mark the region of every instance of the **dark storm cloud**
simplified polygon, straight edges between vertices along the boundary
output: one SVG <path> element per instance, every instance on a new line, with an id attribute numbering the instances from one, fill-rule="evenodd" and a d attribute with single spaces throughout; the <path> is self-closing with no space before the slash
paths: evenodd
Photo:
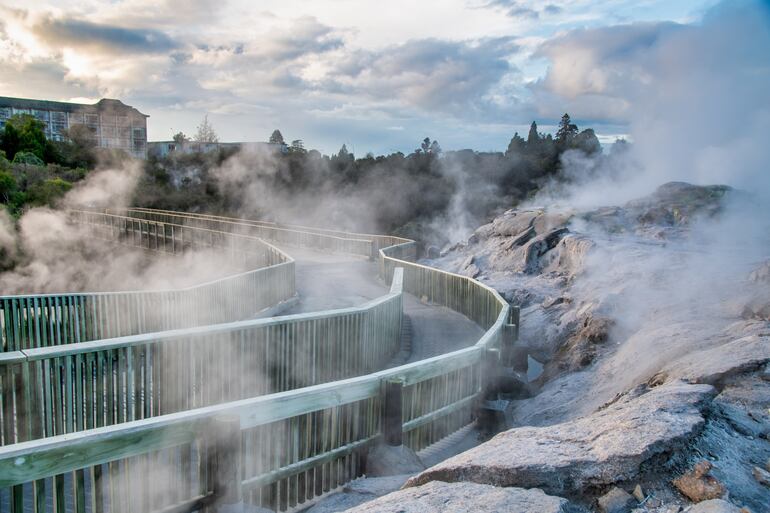
<path id="1" fill-rule="evenodd" d="M 63 18 L 59 19 L 48 17 L 33 27 L 34 33 L 42 40 L 51 45 L 93 49 L 114 53 L 158 53 L 167 52 L 178 47 L 178 43 L 162 31 L 150 29 L 128 28 L 112 25 L 101 24 L 69 18 Z"/>

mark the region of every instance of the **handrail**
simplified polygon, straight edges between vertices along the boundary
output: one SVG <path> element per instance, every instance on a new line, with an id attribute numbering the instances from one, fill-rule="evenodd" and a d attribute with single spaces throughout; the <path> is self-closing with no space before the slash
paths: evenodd
<path id="1" fill-rule="evenodd" d="M 301 227 L 294 225 L 278 225 L 271 223 L 254 222 L 245 220 L 197 214 L 181 214 L 177 212 L 130 208 L 117 211 L 124 212 L 126 216 L 163 222 L 173 219 L 178 223 L 188 226 L 194 221 L 196 225 L 203 224 L 207 226 L 220 226 L 225 225 L 231 229 L 237 227 L 242 230 L 257 230 L 257 236 L 294 246 L 328 250 L 339 253 L 347 253 L 370 257 L 374 256 L 377 248 L 373 247 L 376 236 L 366 236 L 362 234 L 351 234 L 343 232 L 337 232 L 333 235 L 326 230 Z"/>
<path id="2" fill-rule="evenodd" d="M 146 291 L 86 292 L 0 296 L 0 353 L 28 348 L 72 343 L 108 337 L 251 317 L 262 310 L 295 295 L 294 260 L 284 252 L 260 239 L 250 236 L 148 221 L 137 222 L 131 218 L 84 211 L 70 211 L 75 220 L 92 227 L 100 235 L 133 246 L 167 252 L 173 254 L 201 245 L 203 237 L 227 250 L 224 255 L 234 259 L 236 254 L 252 269 L 188 287 Z"/>
<path id="3" fill-rule="evenodd" d="M 143 457 L 166 454 L 190 469 L 190 461 L 198 461 L 198 484 L 190 483 L 173 501 L 164 499 L 146 509 L 160 509 L 175 504 L 189 504 L 217 492 L 207 476 L 205 463 L 218 450 L 206 442 L 212 421 L 234 415 L 238 420 L 242 449 L 238 458 L 246 502 L 282 511 L 360 475 L 363 469 L 361 452 L 382 435 L 381 412 L 383 384 L 397 379 L 403 386 L 403 419 L 404 443 L 417 450 L 435 442 L 471 421 L 474 402 L 482 389 L 487 361 L 511 334 L 513 316 L 509 305 L 495 290 L 475 280 L 411 262 L 417 250 L 414 241 L 390 240 L 397 243 L 377 249 L 379 274 L 385 281 L 403 282 L 403 290 L 431 303 L 455 309 L 487 330 L 475 345 L 428 359 L 356 377 L 139 420 L 108 428 L 99 428 L 28 443 L 0 447 L 0 486 L 13 486 L 17 497 L 23 483 L 69 472 L 78 466 L 90 468 L 92 485 L 103 481 L 121 491 L 120 475 L 111 473 L 115 462 L 125 462 L 128 470 L 141 473 Z M 137 495 L 153 495 L 153 484 L 145 482 Z M 222 225 L 239 226 L 236 221 L 220 221 Z M 75 470 L 73 480 L 82 479 L 82 471 Z M 109 449 L 119 447 L 117 454 L 109 455 Z M 68 448 L 84 456 L 72 456 Z M 372 241 L 375 249 L 380 242 Z"/>
<path id="4" fill-rule="evenodd" d="M 344 238 L 375 239 L 387 240 L 391 241 L 390 245 L 396 242 L 400 243 L 413 242 L 409 239 L 399 237 L 359 232 L 351 232 L 314 227 L 310 227 L 303 225 L 282 223 L 235 218 L 210 214 L 196 213 L 187 212 L 183 213 L 177 211 L 132 207 L 121 210 L 129 212 L 140 212 L 150 214 L 160 213 L 178 216 L 183 215 L 190 218 L 213 219 L 229 222 L 237 222 L 251 225 L 276 227 L 278 229 L 292 229 L 300 231 L 331 235 Z"/>
<path id="5" fill-rule="evenodd" d="M 399 349 L 402 308 L 401 279 L 394 279 L 389 293 L 358 306 L 333 310 L 242 321 L 10 352 L 0 356 L 0 374 L 4 379 L 3 394 L 16 401 L 0 402 L 0 412 L 5 419 L 5 429 L 0 431 L 0 446 L 136 420 L 243 398 L 293 389 L 371 372 L 384 366 Z M 114 376 L 125 385 L 114 385 Z M 106 404 L 98 404 L 107 396 Z"/>

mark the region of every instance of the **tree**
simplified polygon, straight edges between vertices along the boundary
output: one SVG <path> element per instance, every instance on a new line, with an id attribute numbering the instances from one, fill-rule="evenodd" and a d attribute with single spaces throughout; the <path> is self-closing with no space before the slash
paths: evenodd
<path id="1" fill-rule="evenodd" d="M 76 168 L 81 168 L 92 169 L 96 164 L 97 159 L 96 156 L 97 143 L 94 135 L 88 127 L 82 124 L 74 124 L 64 134 L 68 141 L 58 142 L 61 164 L 63 165 Z"/>
<path id="2" fill-rule="evenodd" d="M 337 156 L 340 159 L 345 159 L 350 158 L 350 154 L 346 146 L 346 144 L 343 144 L 338 153 Z"/>
<path id="3" fill-rule="evenodd" d="M 574 138 L 578 133 L 578 129 L 577 125 L 572 123 L 569 115 L 566 112 L 562 117 L 559 124 L 559 128 L 556 134 L 555 141 L 563 147 L 571 143 Z"/>
<path id="4" fill-rule="evenodd" d="M 430 153 L 437 156 L 442 152 L 442 150 L 438 142 L 439 141 L 434 140 L 431 144 L 429 149 L 429 153 Z"/>
<path id="5" fill-rule="evenodd" d="M 17 152 L 26 152 L 31 153 L 44 162 L 54 162 L 56 159 L 56 152 L 51 142 L 46 139 L 43 122 L 28 114 L 16 115 L 7 120 L 2 133 L 2 146 L 0 149 L 4 150 L 8 159 L 13 160 Z"/>
<path id="6" fill-rule="evenodd" d="M 45 205 L 49 206 L 53 206 L 56 201 L 67 193 L 72 188 L 72 184 L 60 178 L 56 177 L 48 179 L 41 183 L 33 186 L 28 189 L 28 201 L 34 205 L 41 206 Z"/>
<path id="7" fill-rule="evenodd" d="M 527 139 L 526 146 L 527 152 L 533 154 L 538 152 L 540 148 L 542 140 L 541 136 L 538 132 L 537 122 L 533 121 L 530 127 Z"/>
<path id="8" fill-rule="evenodd" d="M 431 141 L 429 137 L 426 137 L 421 144 L 421 148 L 422 152 L 426 154 L 429 153 L 431 145 Z"/>
<path id="9" fill-rule="evenodd" d="M 10 203 L 12 193 L 16 190 L 17 186 L 16 180 L 12 174 L 4 170 L 0 170 L 0 201 L 6 204 Z"/>
<path id="10" fill-rule="evenodd" d="M 304 144 L 302 140 L 298 139 L 299 140 L 293 140 L 290 147 L 289 151 L 293 153 L 306 153 L 306 151 L 304 147 Z"/>
<path id="11" fill-rule="evenodd" d="M 206 115 L 200 125 L 198 125 L 196 134 L 194 138 L 195 142 L 210 143 L 215 143 L 219 141 L 218 136 L 216 132 L 213 127 L 208 120 L 208 116 Z"/>
<path id="12" fill-rule="evenodd" d="M 525 140 L 516 132 L 511 140 L 505 153 L 506 156 L 509 156 L 513 154 L 519 154 L 524 152 L 526 145 Z"/>
<path id="13" fill-rule="evenodd" d="M 173 135 L 173 141 L 176 143 L 181 145 L 190 140 L 182 131 L 179 132 Z"/>
<path id="14" fill-rule="evenodd" d="M 18 151 L 14 157 L 12 162 L 15 164 L 21 164 L 39 166 L 44 166 L 45 162 L 34 153 L 25 151 Z"/>
<path id="15" fill-rule="evenodd" d="M 273 144 L 277 144 L 284 145 L 285 143 L 284 139 L 280 131 L 281 130 L 275 129 L 272 133 L 269 139 L 269 143 Z"/>

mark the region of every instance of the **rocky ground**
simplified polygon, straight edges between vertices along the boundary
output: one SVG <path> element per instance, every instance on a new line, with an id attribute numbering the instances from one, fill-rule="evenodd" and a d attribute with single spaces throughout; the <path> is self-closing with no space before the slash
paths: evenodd
<path id="1" fill-rule="evenodd" d="M 510 210 L 477 230 L 467 241 L 441 251 L 431 250 L 429 264 L 474 277 L 498 289 L 509 301 L 522 306 L 520 342 L 514 367 L 534 378 L 510 401 L 506 417 L 511 425 L 485 443 L 439 463 L 408 479 L 402 490 L 371 501 L 350 511 L 596 511 L 604 513 L 641 512 L 770 512 L 770 260 L 766 221 L 737 206 L 750 204 L 750 198 L 722 186 L 702 187 L 670 182 L 652 195 L 622 206 L 579 211 L 538 208 Z"/>

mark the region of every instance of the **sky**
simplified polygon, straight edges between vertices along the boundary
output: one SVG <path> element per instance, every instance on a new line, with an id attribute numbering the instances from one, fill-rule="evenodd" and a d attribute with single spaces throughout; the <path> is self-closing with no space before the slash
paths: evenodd
<path id="1" fill-rule="evenodd" d="M 605 144 L 628 134 L 638 88 L 655 86 L 658 75 L 667 73 L 665 60 L 654 52 L 718 15 L 720 6 L 713 0 L 536 0 L 441 0 L 372 2 L 367 0 L 189 0 L 185 2 L 166 0 L 105 1 L 87 0 L 0 0 L 0 95 L 92 103 L 103 97 L 117 98 L 147 114 L 149 140 L 168 140 L 179 130 L 191 136 L 206 114 L 222 141 L 261 141 L 278 127 L 287 141 L 302 139 L 306 147 L 335 153 L 343 143 L 357 155 L 412 151 L 425 136 L 438 140 L 444 149 L 504 150 L 515 131 L 525 134 L 534 119 L 543 132 L 552 132 L 565 110 L 581 128 L 592 127 Z"/>

